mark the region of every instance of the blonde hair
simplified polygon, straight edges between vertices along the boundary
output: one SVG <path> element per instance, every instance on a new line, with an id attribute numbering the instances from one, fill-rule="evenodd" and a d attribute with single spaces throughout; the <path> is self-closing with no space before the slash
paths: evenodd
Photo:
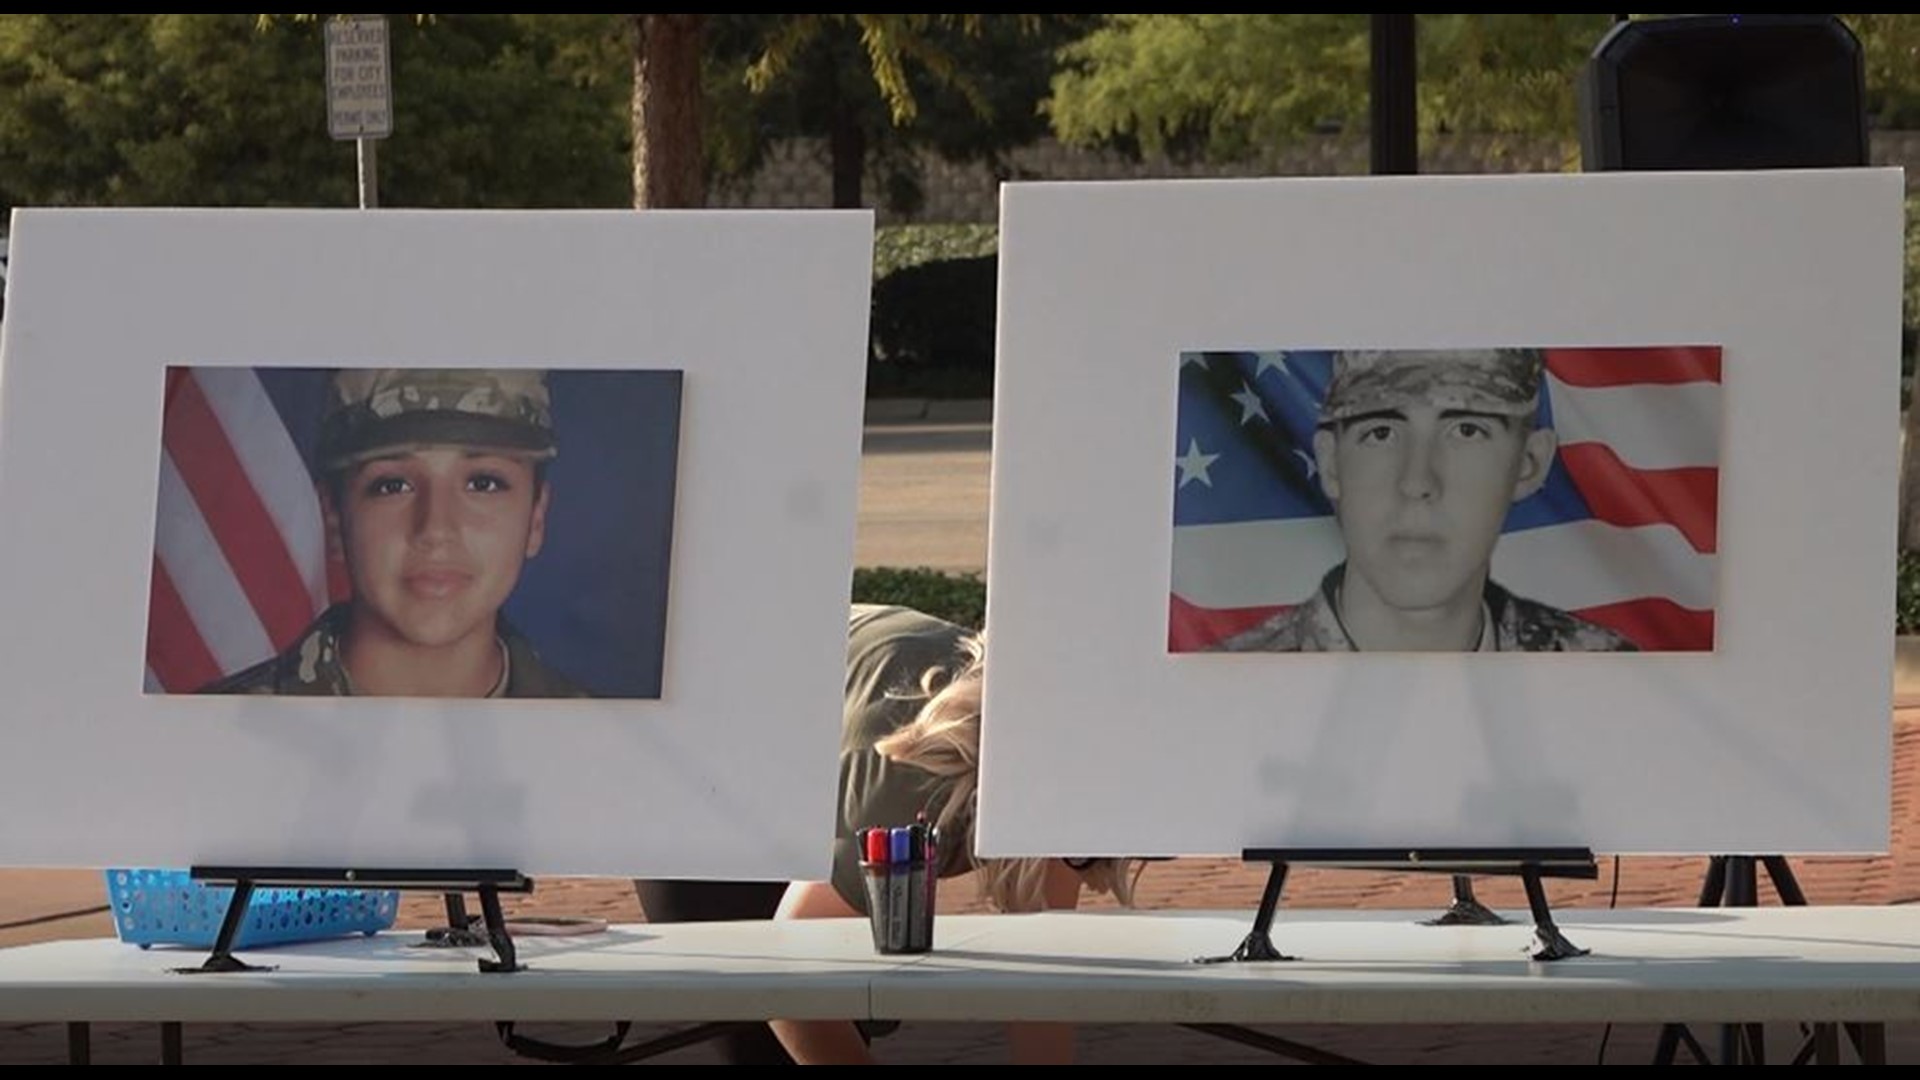
<path id="1" fill-rule="evenodd" d="M 923 673 L 919 694 L 927 699 L 911 722 L 876 742 L 875 750 L 888 759 L 923 770 L 949 781 L 949 794 L 934 823 L 944 835 L 959 836 L 962 824 L 970 840 L 963 847 L 969 865 L 978 870 L 980 893 L 989 906 L 1002 911 L 1029 911 L 1044 908 L 1044 886 L 1049 858 L 979 859 L 972 854 L 971 827 L 977 800 L 980 721 L 984 668 L 984 640 L 976 635 L 966 635 L 959 644 L 965 660 L 956 667 L 938 666 Z M 1081 871 L 1081 884 L 1095 892 L 1113 895 L 1121 905 L 1131 905 L 1134 884 L 1144 864 L 1131 858 L 1090 859 Z"/>

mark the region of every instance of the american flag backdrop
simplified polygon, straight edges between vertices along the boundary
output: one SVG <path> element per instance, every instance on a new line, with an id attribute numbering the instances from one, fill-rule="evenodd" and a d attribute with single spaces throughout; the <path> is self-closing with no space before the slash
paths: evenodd
<path id="1" fill-rule="evenodd" d="M 348 595 L 344 567 L 329 561 L 320 505 L 306 462 L 308 450 L 294 436 L 317 429 L 326 373 L 308 368 L 277 379 L 277 401 L 254 369 L 239 367 L 173 367 L 167 370 L 149 607 L 146 677 L 148 691 L 185 693 L 271 657 L 292 643 L 331 601 Z"/>
<path id="2" fill-rule="evenodd" d="M 1646 650 L 1697 651 L 1713 649 L 1721 402 L 1721 349 L 1708 346 L 1547 349 L 1539 424 L 1556 430 L 1560 446 L 1543 488 L 1511 508 L 1493 557 L 1492 578 L 1519 595 L 1562 607 L 1615 630 Z M 1333 366 L 1330 350 L 1185 352 L 1180 355 L 1168 649 L 1195 652 L 1307 598 L 1344 555 L 1340 535 L 1315 474 L 1311 438 Z"/>
<path id="3" fill-rule="evenodd" d="M 145 662 L 145 688 L 152 693 L 189 693 L 279 653 L 297 639 L 329 604 L 349 598 L 352 588 L 344 565 L 330 557 L 320 504 L 309 463 L 327 400 L 333 368 L 169 367 L 165 383 Z M 543 660 L 600 697 L 660 697 L 677 462 L 682 374 L 679 370 L 563 370 L 548 372 L 560 453 L 547 472 L 553 489 L 544 548 L 525 567 L 504 616 L 538 648 Z"/>

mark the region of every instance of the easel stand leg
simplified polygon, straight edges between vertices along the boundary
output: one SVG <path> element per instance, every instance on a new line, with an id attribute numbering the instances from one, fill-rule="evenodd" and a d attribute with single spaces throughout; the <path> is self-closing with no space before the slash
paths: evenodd
<path id="1" fill-rule="evenodd" d="M 1698 903 L 1699 907 L 1751 907 L 1757 904 L 1756 860 L 1749 856 L 1719 856 L 1710 857 Z M 1674 1064 L 1679 1046 L 1685 1045 L 1700 1064 L 1711 1064 L 1716 1062 L 1684 1024 L 1666 1024 L 1663 1028 L 1656 1050 L 1654 1064 Z M 1747 1059 L 1746 1051 L 1750 1050 L 1764 1060 L 1764 1036 L 1746 1032 L 1738 1025 L 1722 1025 L 1719 1052 L 1719 1064 L 1733 1064 Z"/>
<path id="2" fill-rule="evenodd" d="M 1787 860 L 1782 856 L 1763 856 L 1761 862 L 1768 872 L 1769 877 L 1781 899 L 1782 904 L 1788 906 L 1807 906 L 1807 901 Z"/>
<path id="3" fill-rule="evenodd" d="M 86 1022 L 71 1022 L 67 1024 L 68 1048 L 68 1065 L 86 1065 L 91 1064 L 90 1024 Z"/>
<path id="4" fill-rule="evenodd" d="M 483 958 L 478 961 L 482 973 L 503 973 L 523 970 L 523 966 L 518 964 L 515 946 L 506 928 L 497 888 L 489 884 L 482 884 L 479 890 L 487 936 L 498 958 L 494 960 Z"/>
<path id="5" fill-rule="evenodd" d="M 468 914 L 464 895 L 458 892 L 444 893 L 448 925 L 428 931 L 422 946 L 449 948 L 485 947 L 493 949 L 498 959 L 480 958 L 477 963 L 484 973 L 506 973 L 525 969 L 517 961 L 516 949 L 506 926 L 497 886 L 482 881 L 474 886 L 482 907 L 482 916 L 477 919 Z"/>
<path id="6" fill-rule="evenodd" d="M 1522 868 L 1521 875 L 1535 924 L 1534 946 L 1530 953 L 1531 958 L 1537 961 L 1552 961 L 1588 955 L 1590 950 L 1575 946 L 1563 935 L 1553 920 L 1545 895 L 1539 867 L 1529 865 Z"/>
<path id="7" fill-rule="evenodd" d="M 233 892 L 210 956 L 199 967 L 174 969 L 177 973 L 186 974 L 213 973 L 272 970 L 271 966 L 250 965 L 233 955 L 233 949 L 250 904 L 255 884 L 251 879 L 240 879 L 234 883 Z"/>
<path id="8" fill-rule="evenodd" d="M 1309 1064 L 1328 1065 L 1359 1065 L 1367 1062 L 1342 1055 L 1306 1044 L 1235 1025 L 1219 1024 L 1189 1023 L 1180 1025 L 1193 1031 L 1239 1043 Z"/>
<path id="9" fill-rule="evenodd" d="M 1272 943 L 1270 931 L 1287 874 L 1289 863 L 1282 861 L 1274 861 L 1264 889 L 1253 927 L 1234 952 L 1225 956 L 1197 957 L 1195 963 L 1209 963 L 1284 961 L 1295 959 L 1279 952 Z"/>
<path id="10" fill-rule="evenodd" d="M 1757 866 L 1752 856 L 1724 856 L 1726 864 L 1724 907 L 1753 907 L 1758 905 Z"/>
<path id="11" fill-rule="evenodd" d="M 1714 856 L 1709 859 L 1709 863 L 1697 904 L 1698 907 L 1719 907 L 1725 895 L 1728 857 L 1724 856 Z"/>
<path id="12" fill-rule="evenodd" d="M 1867 1065 L 1886 1065 L 1886 1033 L 1884 1023 L 1849 1023 L 1844 1026 L 1855 1047 L 1860 1063 Z"/>
<path id="13" fill-rule="evenodd" d="M 445 927 L 430 931 L 423 945 L 439 947 L 489 947 L 491 942 L 473 917 L 467 913 L 464 894 L 456 892 L 444 893 L 447 921 Z"/>
<path id="14" fill-rule="evenodd" d="M 1656 1049 L 1654 1064 L 1669 1065 L 1674 1063 L 1680 1046 L 1685 1045 L 1698 1064 L 1711 1064 L 1711 1058 L 1685 1025 L 1664 1024 Z"/>
<path id="15" fill-rule="evenodd" d="M 470 929 L 472 922 L 466 910 L 464 894 L 456 892 L 444 893 L 444 901 L 448 919 L 447 924 L 448 929 Z"/>
<path id="16" fill-rule="evenodd" d="M 1699 900 L 1700 907 L 1755 907 L 1759 903 L 1758 873 L 1763 867 L 1783 906 L 1806 906 L 1807 901 L 1785 856 L 1720 855 L 1710 857 Z M 1828 1022 L 1808 1025 L 1807 1038 L 1793 1060 L 1797 1065 L 1812 1060 L 1822 1063 L 1837 1063 L 1844 1029 L 1863 1064 L 1884 1063 L 1884 1024 L 1836 1024 Z M 1764 1024 L 1721 1024 L 1719 1064 L 1766 1064 Z M 1684 1024 L 1664 1024 L 1655 1055 L 1654 1064 L 1673 1064 L 1680 1045 L 1686 1045 L 1701 1064 L 1714 1063 Z"/>
<path id="17" fill-rule="evenodd" d="M 1505 925 L 1510 921 L 1483 905 L 1474 895 L 1471 875 L 1455 874 L 1452 878 L 1453 899 L 1447 911 L 1424 924 L 1434 926 L 1473 925 L 1480 926 Z"/>

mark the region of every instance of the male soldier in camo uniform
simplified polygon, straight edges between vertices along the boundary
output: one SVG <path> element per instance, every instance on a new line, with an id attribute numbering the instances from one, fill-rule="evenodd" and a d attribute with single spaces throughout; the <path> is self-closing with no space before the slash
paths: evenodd
<path id="1" fill-rule="evenodd" d="M 1338 353 L 1312 446 L 1321 487 L 1334 504 L 1348 559 L 1330 571 L 1312 598 L 1216 646 L 1225 651 L 1621 651 L 1635 648 L 1622 636 L 1563 610 L 1516 596 L 1489 579 L 1490 559 L 1509 507 L 1542 486 L 1558 445 L 1554 432 L 1535 426 L 1544 357 L 1535 349 L 1354 351 Z"/>
<path id="2" fill-rule="evenodd" d="M 348 369 L 335 374 L 315 460 L 330 550 L 342 555 L 352 580 L 353 598 L 330 608 L 283 654 L 217 682 L 206 693 L 532 698 L 582 696 L 582 691 L 549 668 L 499 614 L 528 560 L 542 547 L 551 492 L 545 466 L 557 454 L 544 372 L 499 369 Z"/>

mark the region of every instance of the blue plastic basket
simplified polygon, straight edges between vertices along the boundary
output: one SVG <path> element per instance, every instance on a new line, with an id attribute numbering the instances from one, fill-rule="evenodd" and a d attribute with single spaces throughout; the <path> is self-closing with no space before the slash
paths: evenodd
<path id="1" fill-rule="evenodd" d="M 210 948 L 214 944 L 234 889 L 195 882 L 187 871 L 162 869 L 110 869 L 105 872 L 108 895 L 118 938 L 145 947 L 162 944 Z M 256 888 L 233 947 L 238 949 L 311 941 L 354 934 L 370 935 L 393 926 L 399 901 L 398 892 L 344 889 Z"/>

